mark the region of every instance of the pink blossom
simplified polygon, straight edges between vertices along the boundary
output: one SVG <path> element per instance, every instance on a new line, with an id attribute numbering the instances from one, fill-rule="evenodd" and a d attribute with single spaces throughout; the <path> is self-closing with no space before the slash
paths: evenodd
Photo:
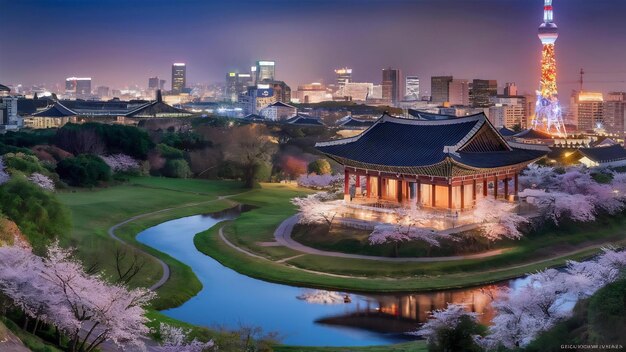
<path id="1" fill-rule="evenodd" d="M 298 207 L 300 213 L 299 222 L 305 224 L 326 224 L 331 227 L 334 219 L 340 212 L 342 208 L 340 202 L 331 200 L 335 198 L 333 194 L 321 192 L 302 198 L 294 198 L 291 202 Z"/>
<path id="2" fill-rule="evenodd" d="M 520 225 L 529 222 L 526 218 L 515 213 L 515 205 L 507 202 L 500 201 L 490 198 L 483 198 L 478 201 L 473 212 L 474 217 L 481 225 L 482 233 L 488 240 L 493 241 L 499 240 L 503 238 L 518 239 L 522 237 L 522 233 L 518 229 Z"/>
<path id="3" fill-rule="evenodd" d="M 343 181 L 343 177 L 340 175 L 326 175 L 306 174 L 298 177 L 297 182 L 299 186 L 317 189 L 325 189 L 338 188 L 342 181 Z"/>
<path id="4" fill-rule="evenodd" d="M 393 243 L 398 244 L 402 242 L 417 241 L 422 241 L 431 246 L 439 246 L 441 240 L 448 239 L 452 239 L 452 236 L 440 233 L 433 230 L 430 226 L 433 219 L 437 216 L 431 212 L 422 211 L 415 207 L 410 208 L 399 208 L 394 210 L 395 220 L 391 223 L 387 223 L 376 225 L 373 232 L 369 235 L 369 243 L 374 245 L 376 244 Z"/>
<path id="5" fill-rule="evenodd" d="M 479 314 L 467 311 L 467 307 L 461 304 L 452 304 L 448 303 L 446 309 L 435 310 L 431 312 L 429 320 L 421 326 L 421 328 L 414 332 L 408 334 L 424 337 L 430 344 L 436 342 L 443 330 L 451 329 L 455 329 L 459 323 L 461 318 L 465 316 L 476 322 Z"/>

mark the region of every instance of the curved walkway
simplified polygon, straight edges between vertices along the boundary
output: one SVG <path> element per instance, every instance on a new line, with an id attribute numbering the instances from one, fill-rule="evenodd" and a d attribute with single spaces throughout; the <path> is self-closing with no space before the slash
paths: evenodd
<path id="1" fill-rule="evenodd" d="M 231 195 L 219 196 L 214 199 L 202 202 L 190 203 L 176 207 L 172 207 L 137 215 L 125 220 L 110 227 L 107 232 L 110 237 L 123 244 L 132 247 L 138 251 L 152 258 L 162 266 L 163 274 L 159 280 L 148 289 L 154 291 L 163 286 L 168 280 L 170 276 L 170 268 L 164 261 L 148 252 L 138 247 L 128 243 L 117 236 L 115 232 L 118 228 L 131 222 L 152 215 L 167 212 L 176 209 L 195 206 L 205 204 L 207 204 L 249 192 L 247 191 Z"/>
<path id="2" fill-rule="evenodd" d="M 300 215 L 296 214 L 282 222 L 274 232 L 274 236 L 277 242 L 284 246 L 297 251 L 309 254 L 324 256 L 343 258 L 367 260 L 386 262 L 434 262 L 455 261 L 486 258 L 503 254 L 508 249 L 500 249 L 469 255 L 438 257 L 404 258 L 394 258 L 375 256 L 352 254 L 320 250 L 307 246 L 292 239 L 291 234 L 295 225 Z"/>

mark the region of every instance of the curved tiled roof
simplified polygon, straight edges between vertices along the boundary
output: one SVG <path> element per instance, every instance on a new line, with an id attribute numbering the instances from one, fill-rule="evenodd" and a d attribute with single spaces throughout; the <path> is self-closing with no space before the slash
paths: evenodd
<path id="1" fill-rule="evenodd" d="M 582 155 L 594 161 L 599 163 L 603 163 L 621 160 L 626 160 L 626 150 L 620 145 L 612 145 L 612 146 L 589 148 L 581 148 L 577 151 Z"/>
<path id="2" fill-rule="evenodd" d="M 400 118 L 384 115 L 371 127 L 356 137 L 327 142 L 317 143 L 316 148 L 323 153 L 346 164 L 376 165 L 386 169 L 391 168 L 401 169 L 435 167 L 441 163 L 453 161 L 471 168 L 498 168 L 531 162 L 546 155 L 547 151 L 537 148 L 528 148 L 518 145 L 514 147 L 508 144 L 489 122 L 483 113 L 472 116 L 450 119 L 421 120 Z M 481 149 L 480 135 L 485 136 L 490 142 Z"/>
<path id="3" fill-rule="evenodd" d="M 375 123 L 375 121 L 367 120 L 362 120 L 350 117 L 345 121 L 338 125 L 344 127 L 359 128 L 363 128 L 371 126 Z"/>
<path id="4" fill-rule="evenodd" d="M 76 116 L 77 113 L 66 107 L 59 102 L 55 102 L 55 104 L 43 111 L 33 114 L 33 116 L 38 117 L 61 117 Z"/>
<path id="5" fill-rule="evenodd" d="M 325 126 L 324 125 L 324 124 L 319 118 L 313 117 L 306 115 L 301 114 L 297 114 L 297 115 L 293 117 L 286 120 L 286 123 L 290 124 L 299 125 Z"/>
<path id="6" fill-rule="evenodd" d="M 4 85 L 0 84 L 0 91 L 9 92 L 10 92 L 11 89 L 8 87 Z"/>
<path id="7" fill-rule="evenodd" d="M 550 134 L 533 129 L 528 129 L 514 135 L 515 138 L 526 139 L 552 139 L 552 137 Z"/>

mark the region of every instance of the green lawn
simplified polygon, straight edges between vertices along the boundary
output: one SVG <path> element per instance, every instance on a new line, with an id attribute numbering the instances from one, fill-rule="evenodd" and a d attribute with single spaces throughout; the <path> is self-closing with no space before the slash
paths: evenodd
<path id="1" fill-rule="evenodd" d="M 115 247 L 119 246 L 107 233 L 108 228 L 131 217 L 168 208 L 177 208 L 139 219 L 119 228 L 116 233 L 120 237 L 139 246 L 134 240 L 135 235 L 146 228 L 168 220 L 185 216 L 216 211 L 232 205 L 229 201 L 217 200 L 218 196 L 243 192 L 241 184 L 236 182 L 172 179 L 149 177 L 132 178 L 128 184 L 104 189 L 72 191 L 57 194 L 60 201 L 68 207 L 72 214 L 73 231 L 60 238 L 62 244 L 77 247 L 77 253 L 87 266 L 95 264 L 107 274 L 113 275 Z M 159 297 L 155 302 L 155 307 L 162 309 L 178 305 L 191 297 L 202 288 L 199 282 L 187 266 L 165 255 L 158 255 L 169 265 L 172 272 L 172 279 L 158 291 Z M 141 273 L 130 283 L 134 286 L 149 286 L 158 281 L 162 274 L 161 266 L 153 258 L 138 253 L 147 262 Z M 143 248 L 154 254 L 158 254 L 153 249 Z M 129 252 L 128 259 L 132 256 Z"/>
<path id="2" fill-rule="evenodd" d="M 513 248 L 500 255 L 489 258 L 442 262 L 416 263 L 378 262 L 303 254 L 284 247 L 262 246 L 262 242 L 273 241 L 273 233 L 280 222 L 296 211 L 289 201 L 298 191 L 282 185 L 264 185 L 264 188 L 234 197 L 239 203 L 254 204 L 257 208 L 226 224 L 224 230 L 227 238 L 236 245 L 267 258 L 267 260 L 248 256 L 231 248 L 218 238 L 216 227 L 196 236 L 195 243 L 199 250 L 241 273 L 268 281 L 322 288 L 352 290 L 370 292 L 421 291 L 472 286 L 516 277 L 551 266 L 562 265 L 567 260 L 579 260 L 595 254 L 602 245 L 608 243 L 624 244 L 623 232 L 626 227 L 626 218 L 603 218 L 596 223 L 572 226 L 532 236 L 521 241 L 513 243 Z M 284 263 L 275 263 L 281 259 L 286 259 Z M 325 275 L 318 272 L 334 274 Z"/>

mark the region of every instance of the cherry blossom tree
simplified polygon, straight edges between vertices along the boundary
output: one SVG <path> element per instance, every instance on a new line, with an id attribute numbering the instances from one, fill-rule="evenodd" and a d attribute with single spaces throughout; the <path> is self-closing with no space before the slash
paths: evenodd
<path id="1" fill-rule="evenodd" d="M 317 189 L 338 189 L 344 178 L 340 175 L 334 175 L 326 174 L 322 175 L 310 174 L 305 174 L 298 177 L 297 182 L 299 186 Z"/>
<path id="2" fill-rule="evenodd" d="M 511 203 L 499 201 L 491 198 L 483 198 L 477 202 L 473 215 L 476 220 L 481 223 L 480 227 L 485 238 L 492 242 L 503 238 L 518 239 L 523 236 L 519 230 L 519 226 L 529 221 L 526 218 L 515 213 L 515 205 Z"/>
<path id="3" fill-rule="evenodd" d="M 167 324 L 161 323 L 159 326 L 159 334 L 161 338 L 160 351 L 165 352 L 201 352 L 212 351 L 217 349 L 214 342 L 211 340 L 207 342 L 202 342 L 196 339 L 190 339 L 188 335 L 190 331 L 179 327 L 175 327 Z"/>
<path id="4" fill-rule="evenodd" d="M 0 156 L 0 185 L 1 185 L 9 181 L 10 177 L 11 176 L 7 173 L 3 158 L 4 157 Z"/>
<path id="5" fill-rule="evenodd" d="M 55 185 L 53 180 L 47 176 L 44 175 L 36 172 L 31 174 L 28 178 L 28 180 L 35 184 L 43 189 L 50 191 L 54 191 L 55 189 Z"/>
<path id="6" fill-rule="evenodd" d="M 574 221 L 583 222 L 587 222 L 595 220 L 596 213 L 593 196 L 581 194 L 569 194 L 561 192 L 547 192 L 543 190 L 533 189 L 527 189 L 519 193 L 520 197 L 526 197 L 528 202 L 537 206 L 542 215 L 542 218 L 551 220 L 557 225 L 563 217 L 568 217 Z"/>
<path id="7" fill-rule="evenodd" d="M 43 258 L 37 256 L 28 248 L 16 246 L 0 247 L 0 290 L 14 301 L 16 306 L 22 309 L 26 315 L 36 319 L 34 331 L 41 320 L 55 326 L 69 337 L 71 342 L 69 347 L 70 351 L 92 351 L 108 340 L 123 348 L 134 346 L 143 346 L 142 340 L 148 333 L 144 308 L 155 294 L 143 288 L 130 290 L 124 286 L 108 284 L 101 276 L 88 275 L 78 261 L 72 258 L 70 250 L 60 248 L 57 242 L 49 247 L 47 257 Z"/>
<path id="8" fill-rule="evenodd" d="M 452 304 L 448 303 L 447 308 L 430 312 L 429 320 L 420 327 L 417 331 L 411 332 L 409 334 L 422 337 L 427 340 L 429 346 L 439 346 L 437 350 L 452 351 L 462 348 L 464 350 L 474 350 L 469 347 L 475 344 L 473 335 L 478 334 L 480 329 L 477 319 L 478 314 L 473 312 L 469 312 L 465 306 L 461 304 Z"/>
<path id="9" fill-rule="evenodd" d="M 416 207 L 409 208 L 398 208 L 394 210 L 394 215 L 395 219 L 390 223 L 377 224 L 368 239 L 370 244 L 375 245 L 389 243 L 394 243 L 394 252 L 397 257 L 400 244 L 404 242 L 415 241 L 420 241 L 424 242 L 430 246 L 440 247 L 440 241 L 446 239 L 452 239 L 452 236 L 435 231 L 431 227 L 431 221 L 436 217 L 435 213 L 422 211 Z"/>
<path id="10" fill-rule="evenodd" d="M 525 346 L 530 342 L 541 332 L 548 330 L 558 322 L 570 316 L 575 301 L 590 296 L 602 287 L 618 279 L 626 266 L 626 251 L 619 252 L 612 249 L 605 249 L 596 259 L 584 262 L 569 262 L 565 271 L 549 269 L 530 275 L 527 284 L 515 291 L 508 289 L 502 291 L 494 301 L 492 305 L 496 312 L 489 330 L 489 335 L 483 339 L 479 339 L 482 345 L 489 350 L 496 350 L 501 346 L 508 348 L 516 348 Z"/>
<path id="11" fill-rule="evenodd" d="M 532 164 L 527 167 L 519 177 L 519 184 L 522 189 L 531 188 L 537 188 L 544 189 L 551 188 L 551 186 L 555 184 L 556 180 L 556 174 L 554 168 L 541 166 L 534 164 Z"/>
<path id="12" fill-rule="evenodd" d="M 104 156 L 100 156 L 101 159 L 105 161 L 106 164 L 110 167 L 113 172 L 131 172 L 136 171 L 140 168 L 139 162 L 130 156 L 123 154 L 113 154 L 115 155 Z"/>
<path id="13" fill-rule="evenodd" d="M 300 214 L 299 223 L 306 224 L 326 224 L 330 230 L 331 227 L 335 218 L 340 212 L 342 208 L 341 204 L 339 202 L 330 200 L 336 198 L 333 194 L 322 192 L 300 198 L 296 198 L 292 199 L 292 203 L 298 207 Z"/>

